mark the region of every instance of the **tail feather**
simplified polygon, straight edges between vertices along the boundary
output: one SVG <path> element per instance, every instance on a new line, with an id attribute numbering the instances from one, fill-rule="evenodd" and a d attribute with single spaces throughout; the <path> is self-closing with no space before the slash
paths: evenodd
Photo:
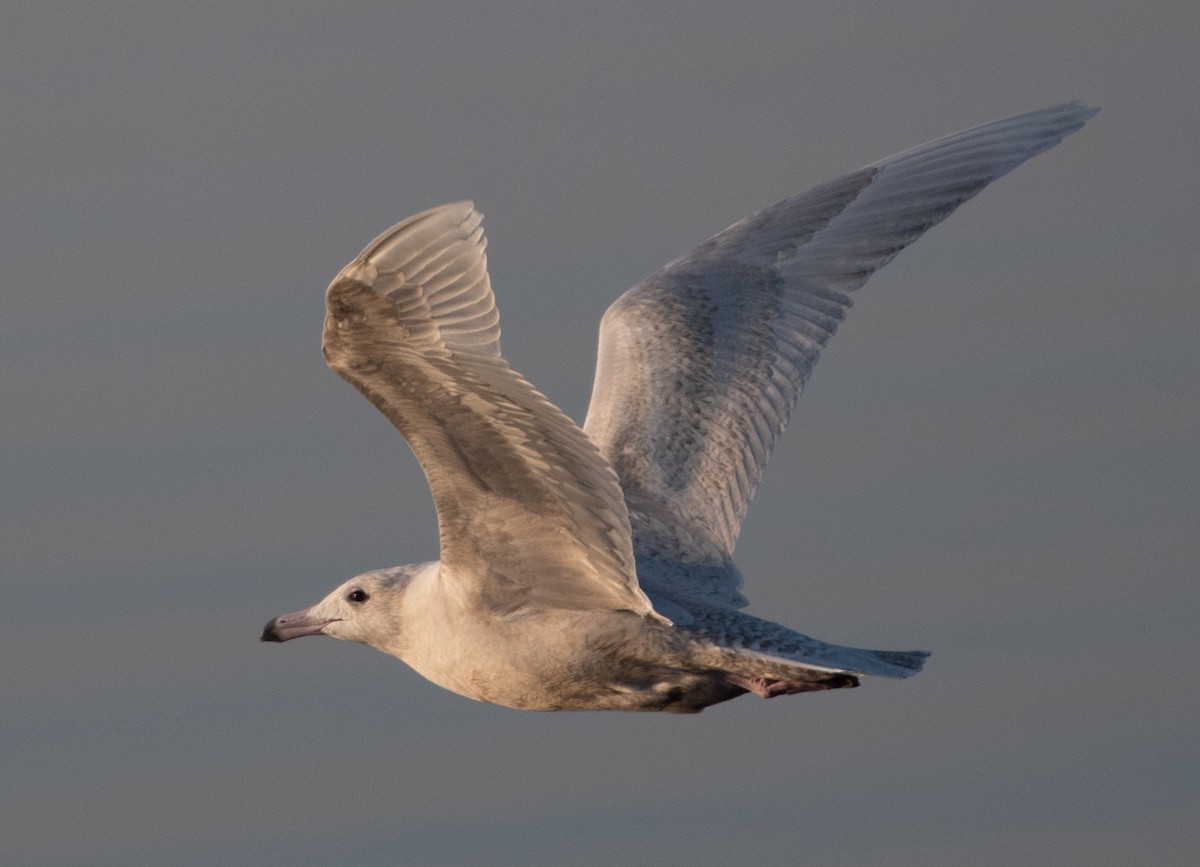
<path id="1" fill-rule="evenodd" d="M 681 627 L 717 651 L 725 668 L 742 676 L 783 680 L 824 680 L 826 674 L 867 675 L 906 679 L 920 671 L 929 653 L 922 651 L 893 651 L 862 649 L 823 642 L 777 624 L 730 609 L 710 609 L 696 614 L 692 623 Z"/>
<path id="2" fill-rule="evenodd" d="M 930 654 L 925 651 L 891 651 L 871 650 L 861 652 L 869 654 L 876 659 L 884 663 L 895 671 L 881 672 L 886 676 L 904 678 L 912 676 L 923 669 L 924 663 Z"/>

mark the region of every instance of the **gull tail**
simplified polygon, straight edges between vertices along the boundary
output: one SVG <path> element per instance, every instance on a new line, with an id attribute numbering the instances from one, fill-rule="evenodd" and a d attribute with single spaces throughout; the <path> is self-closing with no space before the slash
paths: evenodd
<path id="1" fill-rule="evenodd" d="M 858 676 L 906 678 L 920 672 L 929 653 L 922 651 L 893 651 L 864 649 L 832 644 L 814 639 L 783 626 L 729 609 L 710 609 L 698 613 L 693 622 L 682 627 L 707 647 L 715 667 L 723 671 L 730 683 L 764 697 L 808 691 L 858 686 Z"/>

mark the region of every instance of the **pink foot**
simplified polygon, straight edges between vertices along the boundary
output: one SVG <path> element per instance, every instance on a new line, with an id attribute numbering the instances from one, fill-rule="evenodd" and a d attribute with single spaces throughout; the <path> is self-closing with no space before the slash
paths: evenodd
<path id="1" fill-rule="evenodd" d="M 766 699 L 782 695 L 788 695 L 811 691 L 817 691 L 858 686 L 858 679 L 852 675 L 844 674 L 830 674 L 822 681 L 798 680 L 779 680 L 756 677 L 748 677 L 731 673 L 724 673 L 727 681 L 747 691 Z"/>

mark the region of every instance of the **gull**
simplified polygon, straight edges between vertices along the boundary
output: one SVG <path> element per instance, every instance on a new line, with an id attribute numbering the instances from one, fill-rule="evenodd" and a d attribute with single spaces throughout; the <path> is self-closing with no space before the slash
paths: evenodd
<path id="1" fill-rule="evenodd" d="M 818 356 L 851 305 L 850 294 L 903 249 L 994 180 L 1083 126 L 1097 110 L 1071 102 L 997 120 L 916 147 L 779 202 L 731 226 L 624 293 L 602 317 L 593 397 L 582 429 L 550 402 L 501 357 L 498 315 L 487 272 L 482 215 L 467 200 L 423 211 L 384 231 L 335 277 L 327 291 L 322 351 L 329 366 L 373 403 L 404 436 L 426 475 L 438 516 L 440 561 L 373 570 L 351 578 L 314 606 L 270 620 L 260 638 L 278 643 L 314 633 L 359 642 L 395 656 L 433 683 L 473 699 L 528 710 L 616 710 L 691 713 L 747 693 L 765 697 L 857 686 L 861 675 L 905 678 L 920 670 L 928 653 L 860 649 L 826 643 L 744 612 L 743 579 L 732 557 L 747 506 Z"/>

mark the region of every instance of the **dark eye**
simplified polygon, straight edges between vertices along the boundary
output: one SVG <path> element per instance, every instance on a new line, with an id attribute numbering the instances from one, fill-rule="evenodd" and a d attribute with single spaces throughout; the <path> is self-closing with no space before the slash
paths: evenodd
<path id="1" fill-rule="evenodd" d="M 360 588 L 356 588 L 348 593 L 346 598 L 350 602 L 356 604 L 361 604 L 365 602 L 370 598 L 368 593 Z"/>

